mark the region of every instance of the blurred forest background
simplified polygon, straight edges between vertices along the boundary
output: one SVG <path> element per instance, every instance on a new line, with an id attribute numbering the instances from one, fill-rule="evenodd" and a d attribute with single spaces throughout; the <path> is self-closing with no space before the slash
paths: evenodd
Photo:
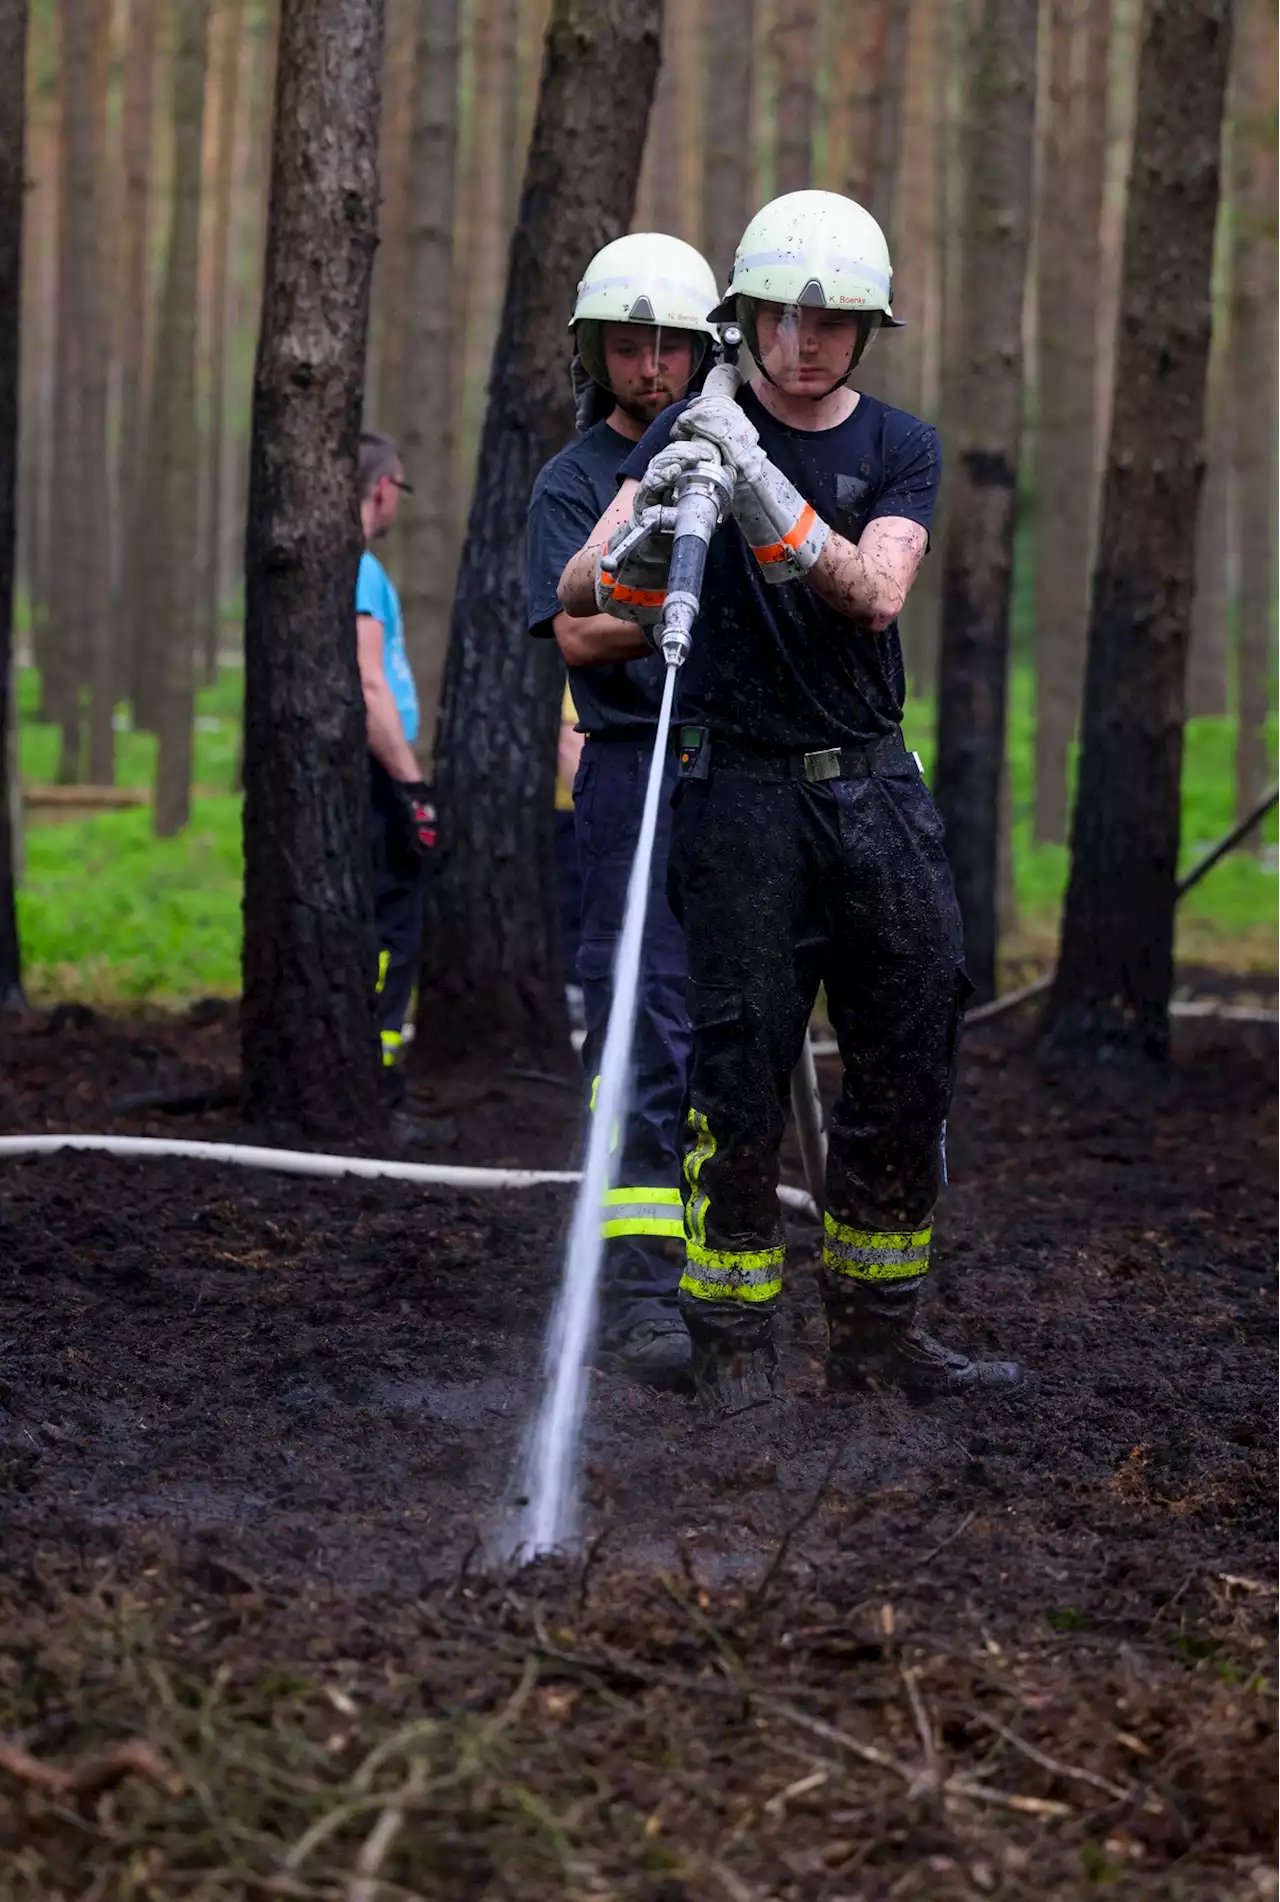
<path id="1" fill-rule="evenodd" d="M 182 997 L 238 989 L 242 554 L 252 370 L 260 303 L 275 36 L 272 0 L 36 0 L 31 16 L 23 283 L 17 624 L 26 841 L 19 909 L 32 997 Z M 812 184 L 856 195 L 885 225 L 895 263 L 895 307 L 910 327 L 875 344 L 859 376 L 867 389 L 947 426 L 966 369 L 961 158 L 965 127 L 984 107 L 971 82 L 971 0 L 671 0 L 633 227 L 673 232 L 705 250 L 722 282 L 747 216 L 772 194 Z M 1030 257 L 1023 310 L 1024 380 L 1009 739 L 1005 960 L 1040 966 L 1051 957 L 1066 870 L 1066 838 L 1133 125 L 1140 0 L 1043 0 L 1035 58 L 1036 125 Z M 430 733 L 523 163 L 536 97 L 547 0 L 388 0 L 381 199 L 365 421 L 400 438 L 413 488 L 388 551 Z M 1276 14 L 1271 0 L 1241 0 L 1225 138 L 1184 787 L 1184 856 L 1190 861 L 1274 776 L 1276 489 Z M 1179 921 L 1182 954 L 1263 969 L 1274 963 L 1275 817 L 1196 890 Z M 907 739 L 931 760 L 942 563 L 927 560 L 903 627 L 912 689 Z M 429 310 L 410 306 L 422 258 L 452 259 Z"/>

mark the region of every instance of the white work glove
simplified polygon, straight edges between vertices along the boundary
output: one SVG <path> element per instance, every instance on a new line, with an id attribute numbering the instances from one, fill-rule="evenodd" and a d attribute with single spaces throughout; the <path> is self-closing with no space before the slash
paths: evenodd
<path id="1" fill-rule="evenodd" d="M 676 487 L 680 478 L 701 465 L 720 461 L 717 451 L 707 440 L 671 441 L 653 456 L 640 482 L 633 504 L 633 520 L 638 520 L 649 507 L 675 503 Z"/>
<path id="2" fill-rule="evenodd" d="M 759 445 L 758 432 L 737 402 L 732 397 L 703 395 L 693 399 L 677 419 L 673 428 L 673 438 L 712 444 L 737 478 L 751 476 L 766 459 Z"/>
<path id="3" fill-rule="evenodd" d="M 778 586 L 804 577 L 819 558 L 831 529 L 760 447 L 758 433 L 737 402 L 728 398 L 703 396 L 693 401 L 677 420 L 673 433 L 712 443 L 736 475 L 731 509 L 748 542 L 767 583 Z"/>
<path id="4" fill-rule="evenodd" d="M 681 477 L 701 465 L 721 462 L 718 453 L 708 442 L 672 442 L 654 455 L 640 480 L 633 502 L 631 521 L 617 529 L 596 561 L 595 593 L 598 610 L 649 628 L 656 627 L 663 617 L 675 521 L 675 491 Z"/>

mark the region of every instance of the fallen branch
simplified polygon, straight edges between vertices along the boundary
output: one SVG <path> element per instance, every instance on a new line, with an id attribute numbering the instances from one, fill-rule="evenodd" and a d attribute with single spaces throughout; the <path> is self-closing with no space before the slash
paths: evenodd
<path id="1" fill-rule="evenodd" d="M 29 1790 L 51 1798 L 84 1800 L 114 1787 L 130 1775 L 138 1776 L 174 1798 L 183 1794 L 186 1787 L 182 1779 L 169 1769 L 152 1746 L 142 1738 L 126 1741 L 68 1771 L 37 1758 L 20 1745 L 0 1738 L 0 1771 L 12 1776 Z"/>

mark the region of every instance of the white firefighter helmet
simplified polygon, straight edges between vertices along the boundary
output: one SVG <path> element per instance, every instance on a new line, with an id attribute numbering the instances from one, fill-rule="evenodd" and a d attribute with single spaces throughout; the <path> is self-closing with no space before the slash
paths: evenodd
<path id="1" fill-rule="evenodd" d="M 630 234 L 605 245 L 591 260 L 579 284 L 571 323 L 582 363 L 595 382 L 609 388 L 604 356 L 602 326 L 606 323 L 643 324 L 661 330 L 690 333 L 693 343 L 689 381 L 695 376 L 717 334 L 707 315 L 717 296 L 715 277 L 708 263 L 695 248 L 674 236 L 647 232 Z"/>
<path id="2" fill-rule="evenodd" d="M 802 308 L 817 307 L 856 313 L 877 313 L 882 324 L 898 326 L 891 309 L 891 264 L 885 235 L 872 215 L 850 197 L 824 191 L 803 189 L 772 200 L 751 219 L 738 246 L 725 300 L 710 313 L 713 322 L 726 323 L 736 316 L 736 299 L 745 297 Z"/>

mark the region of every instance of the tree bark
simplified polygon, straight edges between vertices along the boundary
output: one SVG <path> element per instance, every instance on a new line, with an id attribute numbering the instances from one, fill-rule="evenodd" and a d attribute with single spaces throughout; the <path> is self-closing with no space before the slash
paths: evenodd
<path id="1" fill-rule="evenodd" d="M 1231 305 L 1231 391 L 1235 425 L 1235 469 L 1239 516 L 1239 587 L 1237 633 L 1237 691 L 1236 816 L 1242 819 L 1274 776 L 1265 729 L 1273 701 L 1272 676 L 1276 509 L 1275 465 L 1277 389 L 1276 229 L 1277 223 L 1275 120 L 1276 16 L 1269 0 L 1241 0 L 1237 29 L 1242 45 L 1237 96 L 1239 112 L 1234 138 L 1233 191 L 1237 219 Z"/>
<path id="2" fill-rule="evenodd" d="M 362 539 L 358 503 L 357 462 L 378 196 L 377 163 L 383 20 L 382 0 L 285 0 L 281 10 L 266 267 L 254 387 L 246 580 L 245 868 L 242 1033 L 243 1103 L 252 1120 L 362 1138 L 381 1129 L 380 1058 L 374 1007 L 376 956 L 372 908 L 365 711 L 356 662 L 354 596 Z"/>
<path id="3" fill-rule="evenodd" d="M 232 209 L 240 59 L 245 9 L 244 0 L 226 0 L 222 18 L 216 86 L 217 108 L 211 239 L 209 433 L 208 499 L 201 609 L 202 671 L 206 682 L 216 681 L 224 575 L 222 557 L 227 458 L 227 363 L 231 265 Z"/>
<path id="4" fill-rule="evenodd" d="M 194 665 L 200 595 L 198 566 L 199 468 L 197 413 L 198 277 L 205 85 L 208 47 L 208 0 L 178 0 L 173 86 L 174 161 L 171 227 L 157 330 L 150 453 L 161 475 L 157 512 L 148 529 L 158 542 L 155 593 L 149 600 L 153 661 L 160 687 L 157 760 L 153 816 L 156 836 L 169 836 L 181 829 L 189 818 L 194 708 Z"/>
<path id="5" fill-rule="evenodd" d="M 660 0 L 555 0 L 548 28 L 538 108 L 511 251 L 502 324 L 494 354 L 476 490 L 460 567 L 436 746 L 436 775 L 443 841 L 428 894 L 428 924 L 414 1063 L 462 1056 L 510 1061 L 516 1054 L 563 1068 L 569 1049 L 557 936 L 553 842 L 553 787 L 560 669 L 553 643 L 529 640 L 525 620 L 524 523 L 537 469 L 574 433 L 565 326 L 584 262 L 629 222 L 659 59 Z"/>
<path id="6" fill-rule="evenodd" d="M 1196 503 L 1202 452 L 1214 225 L 1218 199 L 1222 116 L 1233 11 L 1231 0 L 1147 0 L 1139 65 L 1137 118 L 1126 227 L 1114 399 L 1088 645 L 1079 785 L 1071 832 L 1071 865 L 1059 961 L 1043 1031 L 1050 1045 L 1076 1054 L 1166 1055 L 1180 821 L 1180 783 Z"/>
<path id="7" fill-rule="evenodd" d="M 635 196 L 633 229 L 682 235 L 679 199 L 679 109 L 674 10 L 667 6 L 663 15 L 659 70 L 645 137 L 644 150 Z"/>
<path id="8" fill-rule="evenodd" d="M 906 320 L 907 329 L 875 339 L 859 384 L 918 415 L 937 420 L 940 389 L 941 294 L 937 93 L 940 84 L 935 0 L 911 0 L 904 78 L 900 167 L 891 250 L 895 312 Z M 908 678 L 913 690 L 927 689 L 934 672 L 939 557 L 935 546 L 924 564 L 899 623 Z"/>
<path id="9" fill-rule="evenodd" d="M 457 0 L 425 0 L 419 9 L 409 173 L 415 182 L 408 233 L 408 288 L 403 420 L 399 441 L 414 490 L 404 496 L 400 512 L 405 636 L 419 694 L 423 764 L 428 773 L 447 644 L 456 560 L 453 421 L 455 333 L 451 304 L 439 291 L 453 280 L 459 32 Z"/>
<path id="10" fill-rule="evenodd" d="M 25 186 L 24 159 L 27 16 L 27 0 L 0 0 L 0 1009 L 22 1009 L 21 972 L 14 889 L 14 814 L 10 808 L 12 778 L 8 770 L 13 712 L 11 693 L 13 677 L 12 635 L 16 545 L 20 313 L 23 215 Z"/>
<path id="11" fill-rule="evenodd" d="M 1000 788 L 1004 765 L 1009 619 L 1023 394 L 1022 310 L 1030 228 L 1037 27 L 1035 0 L 984 0 L 975 38 L 965 129 L 965 188 L 960 306 L 964 315 L 964 349 L 957 357 L 954 407 L 948 415 L 952 470 L 944 559 L 936 795 L 947 827 L 949 856 L 965 926 L 966 963 L 980 999 L 994 995 L 996 976 Z"/>
<path id="12" fill-rule="evenodd" d="M 385 49 L 379 159 L 380 198 L 379 238 L 372 293 L 366 415 L 371 424 L 394 435 L 399 431 L 408 361 L 408 326 L 411 320 L 408 281 L 408 229 L 415 195 L 429 188 L 428 182 L 412 172 L 410 148 L 414 104 L 416 45 L 423 0 L 386 0 Z M 390 544 L 399 544 L 398 526 L 391 531 Z"/>
<path id="13" fill-rule="evenodd" d="M 754 0 L 707 0 L 703 18 L 702 79 L 703 180 L 702 189 L 702 246 L 721 287 L 726 286 L 737 245 L 754 207 L 750 199 L 752 179 L 745 137 L 752 121 Z"/>
<path id="14" fill-rule="evenodd" d="M 118 497 L 122 549 L 114 612 L 116 661 L 123 683 L 133 680 L 133 643 L 142 610 L 142 548 L 147 529 L 143 514 L 148 393 L 147 377 L 152 314 L 151 276 L 152 234 L 151 212 L 157 0 L 130 0 L 125 60 L 121 130 L 121 162 L 123 177 L 123 252 L 120 282 L 119 361 L 120 367 Z"/>
<path id="15" fill-rule="evenodd" d="M 466 184 L 466 311 L 460 355 L 463 404 L 460 429 L 462 483 L 457 499 L 462 507 L 472 487 L 485 399 L 485 380 L 498 328 L 508 233 L 502 223 L 505 139 L 510 129 L 503 126 L 504 60 L 501 34 L 504 0 L 474 0 L 473 119 Z"/>
<path id="16" fill-rule="evenodd" d="M 1035 536 L 1035 636 L 1036 714 L 1034 769 L 1034 831 L 1038 843 L 1066 839 L 1068 758 L 1078 719 L 1097 502 L 1096 384 L 1100 287 L 1101 218 L 1106 153 L 1110 0 L 1049 0 L 1049 97 L 1038 221 L 1039 337 Z"/>
<path id="17" fill-rule="evenodd" d="M 62 184 L 60 206 L 58 347 L 55 440 L 61 559 L 54 599 L 56 631 L 52 644 L 57 671 L 54 704 L 61 726 L 59 780 L 70 783 L 84 776 L 82 687 L 90 686 L 90 771 L 110 781 L 113 744 L 111 717 L 115 685 L 110 663 L 108 492 L 106 461 L 107 354 L 101 264 L 101 164 L 108 12 L 86 0 L 61 0 L 59 11 L 62 100 Z"/>
<path id="18" fill-rule="evenodd" d="M 775 78 L 776 114 L 776 191 L 781 194 L 808 188 L 813 182 L 814 89 L 817 31 L 815 0 L 780 0 L 771 46 Z"/>
<path id="19" fill-rule="evenodd" d="M 1230 290 L 1232 208 L 1224 196 L 1219 207 L 1211 340 L 1206 389 L 1206 463 L 1197 512 L 1192 621 L 1187 674 L 1187 710 L 1189 716 L 1223 717 L 1228 711 L 1228 629 L 1238 563 L 1236 559 L 1235 434 L 1231 381 Z"/>

